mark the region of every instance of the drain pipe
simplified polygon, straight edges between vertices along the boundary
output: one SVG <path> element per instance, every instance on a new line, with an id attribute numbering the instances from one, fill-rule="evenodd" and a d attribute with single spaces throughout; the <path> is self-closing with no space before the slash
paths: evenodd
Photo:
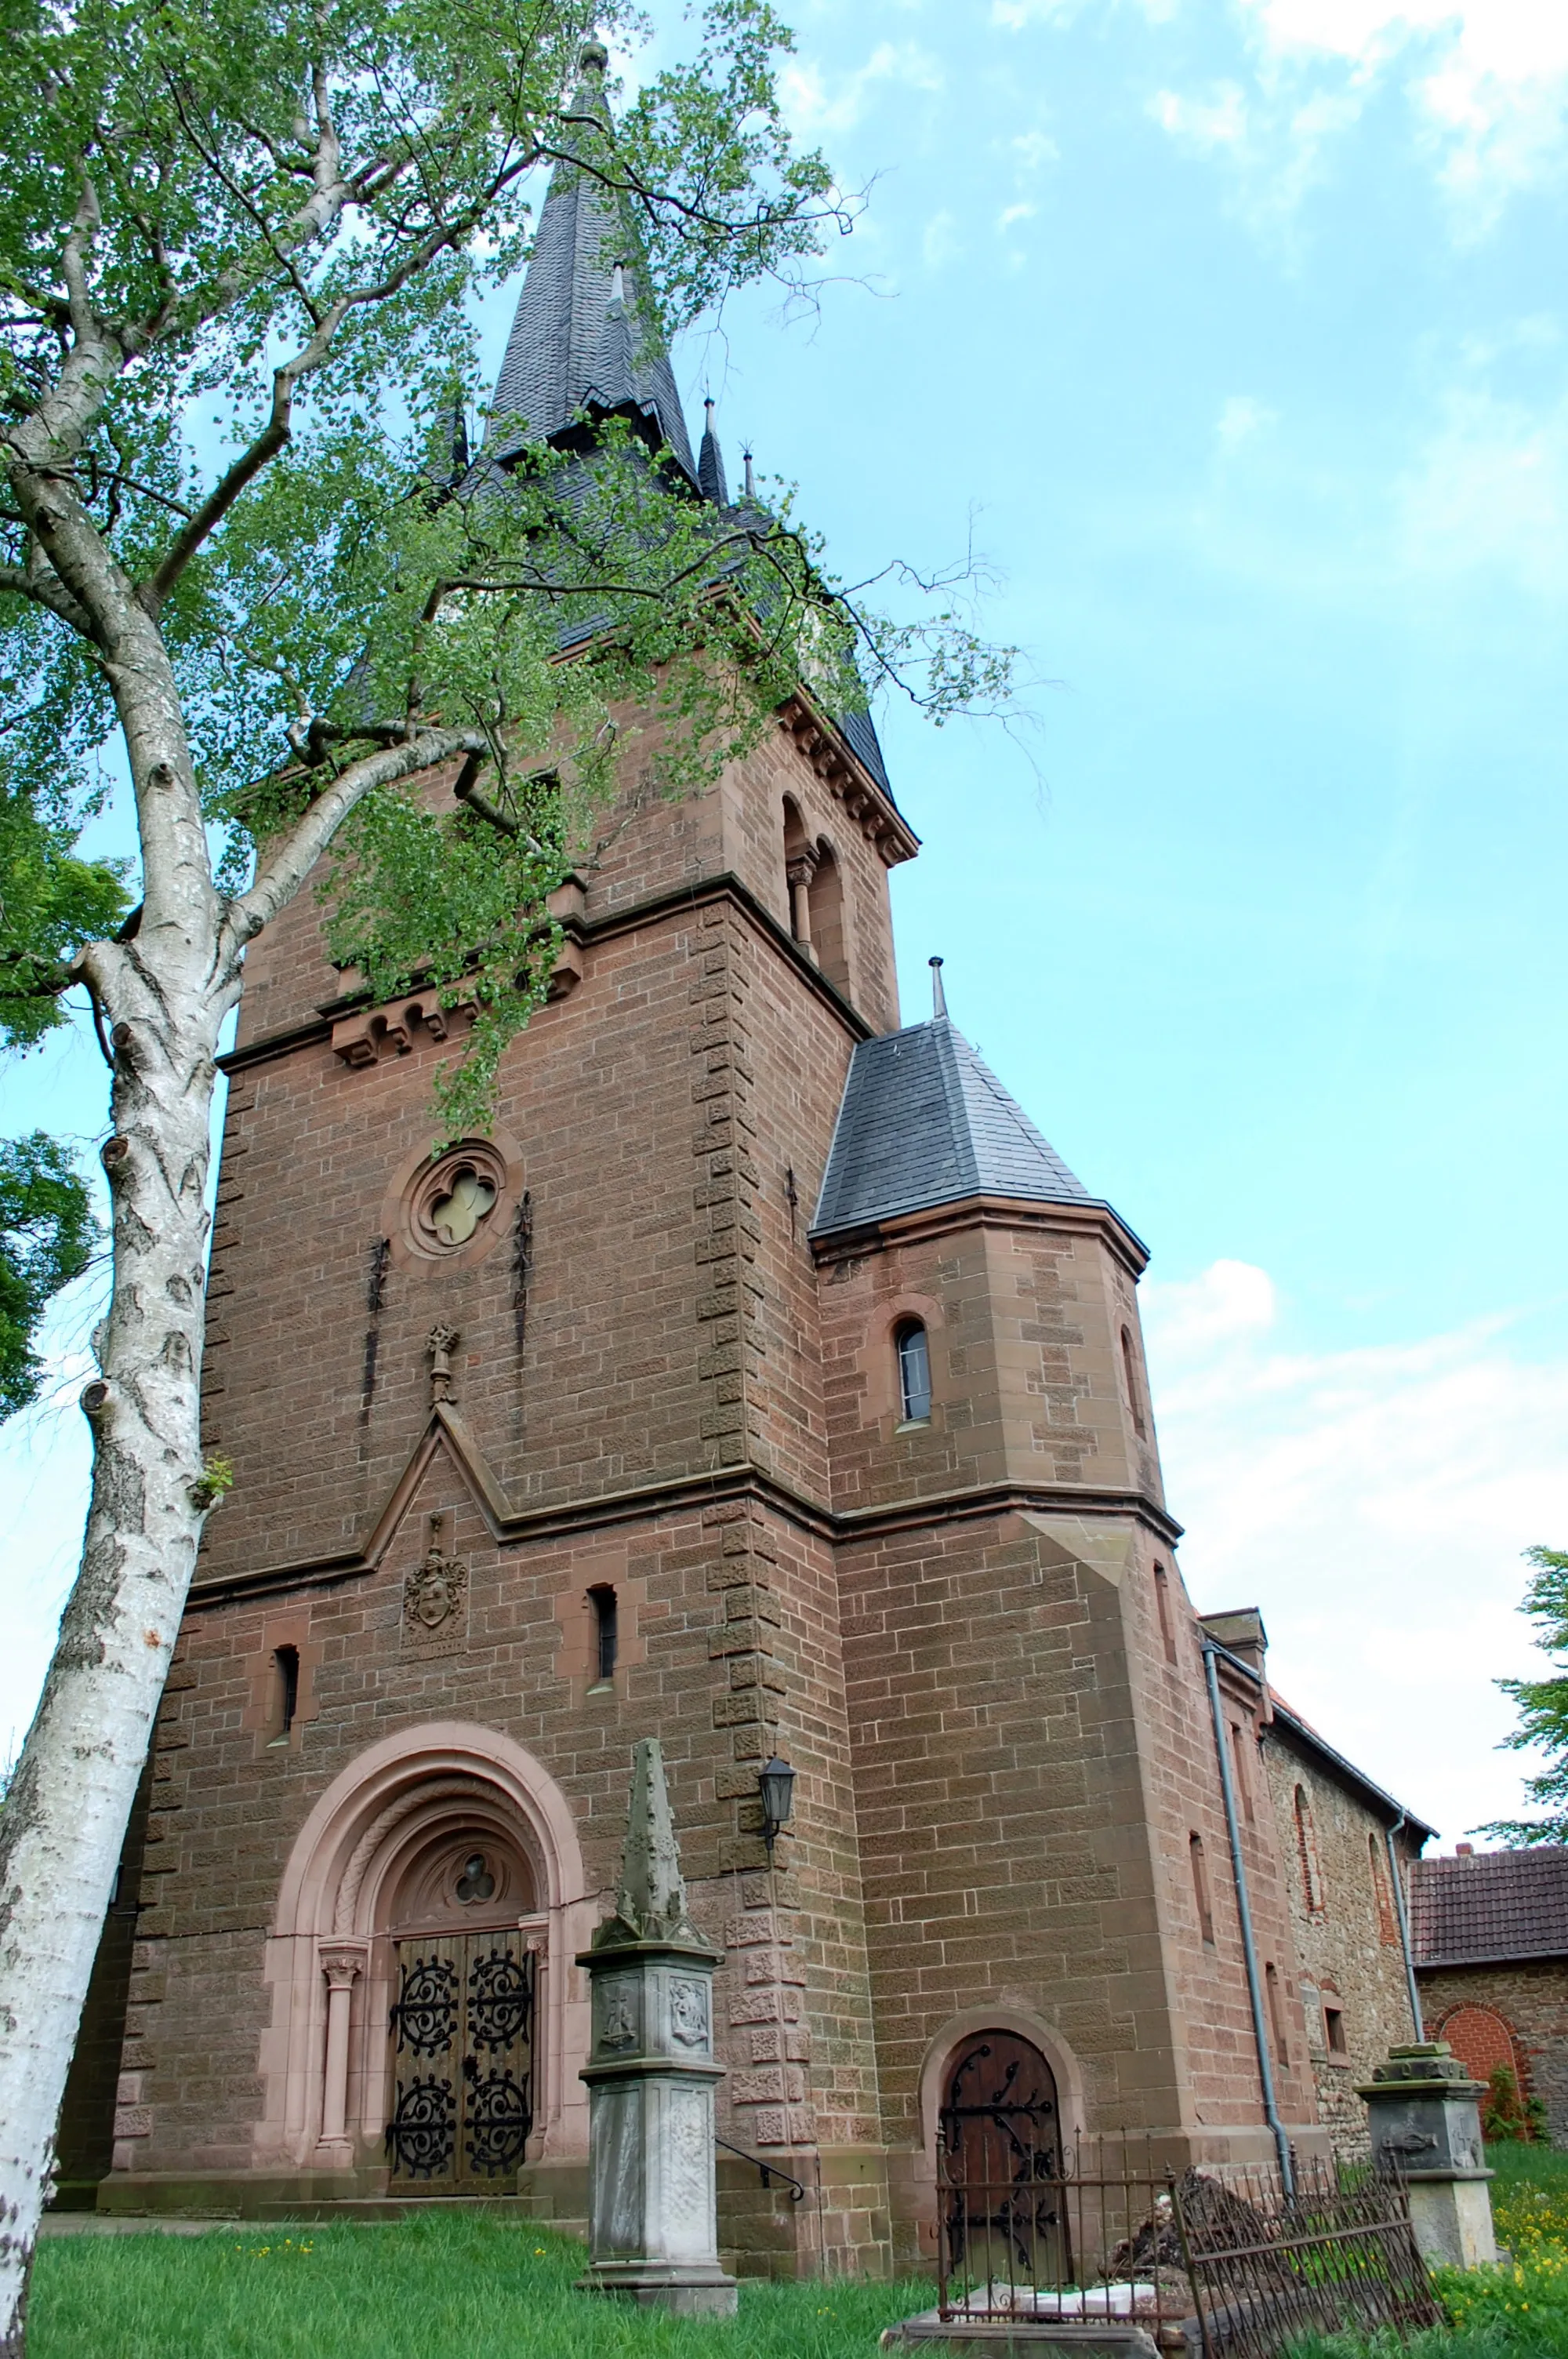
<path id="1" fill-rule="evenodd" d="M 1385 1835 L 1398 1927 L 1416 2041 L 1421 2044 L 1425 2038 L 1422 2013 L 1413 1959 L 1403 1879 L 1394 1841 L 1407 1824 L 1407 1813 L 1401 1810 L 1396 1822 L 1385 1832 Z"/>
<path id="2" fill-rule="evenodd" d="M 1248 1889 L 1217 1673 L 1217 1646 L 1206 1636 L 1202 1647 L 1220 1778 L 1265 2116 L 1275 2143 L 1283 2193 L 1288 2201 L 1294 2195 L 1292 2159 L 1289 2137 L 1278 2113 L 1263 1999 L 1254 1942 Z"/>

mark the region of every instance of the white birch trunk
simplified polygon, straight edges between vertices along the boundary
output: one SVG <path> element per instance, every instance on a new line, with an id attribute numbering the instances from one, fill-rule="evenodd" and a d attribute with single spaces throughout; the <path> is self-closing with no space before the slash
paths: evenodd
<path id="1" fill-rule="evenodd" d="M 112 1188 L 114 1287 L 99 1353 L 102 1374 L 81 1396 L 94 1440 L 92 1483 L 81 1573 L 67 1607 L 44 1692 L 0 1818 L 0 2354 L 21 2353 L 28 2277 L 40 2210 L 46 2200 L 59 2104 L 124 1837 L 189 1583 L 204 1513 L 200 1501 L 200 1381 L 210 1127 L 218 1030 L 233 992 L 180 987 L 170 968 L 197 962 L 161 957 L 153 984 L 135 945 L 97 948 L 99 994 L 115 1017 L 114 1134 L 103 1153 Z"/>

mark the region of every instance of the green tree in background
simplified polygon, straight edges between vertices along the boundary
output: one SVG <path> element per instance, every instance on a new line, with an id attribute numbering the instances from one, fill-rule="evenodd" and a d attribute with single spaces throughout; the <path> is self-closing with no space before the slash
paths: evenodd
<path id="1" fill-rule="evenodd" d="M 1538 1544 L 1524 1553 L 1534 1570 L 1519 1610 L 1534 1624 L 1534 1644 L 1556 1665 L 1552 1675 L 1538 1680 L 1502 1679 L 1496 1683 L 1519 1708 L 1519 1725 L 1503 1743 L 1509 1749 L 1540 1748 L 1548 1759 L 1545 1769 L 1523 1780 L 1527 1802 L 1542 1808 L 1548 1815 L 1535 1820 L 1501 1820 L 1475 1830 L 1511 1846 L 1568 1843 L 1568 1554 Z"/>
<path id="2" fill-rule="evenodd" d="M 51 1297 L 86 1270 L 100 1233 L 81 1179 L 63 1148 L 40 1132 L 16 1141 L 0 1143 L 0 1417 L 8 1416 L 30 1404 L 38 1395 L 44 1372 L 33 1344 L 38 1327 Z"/>

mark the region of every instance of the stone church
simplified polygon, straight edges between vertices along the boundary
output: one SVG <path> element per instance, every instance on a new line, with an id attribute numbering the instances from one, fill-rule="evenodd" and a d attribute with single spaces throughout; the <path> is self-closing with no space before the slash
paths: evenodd
<path id="1" fill-rule="evenodd" d="M 493 1130 L 430 1159 L 431 1082 L 449 1024 L 427 997 L 371 1006 L 328 962 L 308 891 L 252 950 L 230 1077 L 210 1286 L 205 1419 L 237 1482 L 208 1532 L 104 1940 L 60 2129 L 60 2199 L 111 2209 L 277 2213 L 478 2194 L 569 2223 L 586 2209 L 585 1948 L 614 1886 L 634 1741 L 661 1739 L 695 1919 L 725 1954 L 718 1983 L 721 2238 L 743 2267 L 883 2269 L 930 2258 L 943 2117 L 1009 2089 L 1042 2140 L 1130 2136 L 1164 2160 L 1271 2157 L 1277 2125 L 1305 2151 L 1326 2140 L 1306 2033 L 1288 1851 L 1260 1760 L 1268 1683 L 1189 1607 L 1161 1478 L 1136 1296 L 1147 1250 L 1121 1214 L 1074 1175 L 944 1012 L 900 1018 L 888 872 L 917 853 L 865 716 L 835 719 L 801 690 L 761 749 L 699 797 L 627 803 L 556 906 L 565 940 L 549 1001 L 504 1058 Z M 730 498 L 712 419 L 694 459 L 670 364 L 640 310 L 635 249 L 598 190 L 566 164 L 551 184 L 495 400 L 568 448 L 586 416 L 622 415 L 713 504 Z M 790 1817 L 765 1841 L 758 1772 L 777 1759 L 795 1772 Z M 1249 1989 L 1234 1862 L 1241 1859 L 1256 1974 Z"/>

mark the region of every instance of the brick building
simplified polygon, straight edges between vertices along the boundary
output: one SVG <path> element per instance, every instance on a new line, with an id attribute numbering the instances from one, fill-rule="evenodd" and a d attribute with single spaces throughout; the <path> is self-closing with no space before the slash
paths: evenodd
<path id="1" fill-rule="evenodd" d="M 1413 1817 L 1330 1745 L 1272 1690 L 1266 1678 L 1266 1637 L 1260 1616 L 1252 1610 L 1202 1616 L 1204 1628 L 1246 1668 L 1255 1688 L 1256 1713 L 1250 1729 L 1233 1720 L 1230 1744 L 1238 1760 L 1256 1760 L 1256 1777 L 1269 1805 L 1271 1834 L 1283 1859 L 1306 2052 L 1315 2090 L 1318 2118 L 1329 2130 L 1336 2153 L 1351 2159 L 1369 2151 L 1366 2105 L 1356 2091 L 1393 2047 L 1421 2036 L 1408 1916 L 1401 1918 L 1410 1875 L 1433 1829 Z M 1272 2025 L 1277 2042 L 1288 2049 L 1289 2035 L 1282 2018 Z"/>
<path id="2" fill-rule="evenodd" d="M 62 2128 L 63 2175 L 106 2207 L 268 2207 L 498 2190 L 567 2220 L 585 2206 L 584 1945 L 614 1882 L 633 1740 L 661 1737 L 696 1919 L 720 1946 L 721 2223 L 731 2252 L 776 2267 L 903 2266 L 931 2251 L 940 2114 L 1011 2071 L 1039 2136 L 1130 2133 L 1169 2159 L 1271 2156 L 1206 1673 L 1253 1750 L 1267 1693 L 1237 1653 L 1209 1656 L 1173 1563 L 1136 1304 L 1146 1248 L 1059 1158 L 943 1013 L 900 1028 L 887 874 L 916 852 L 864 715 L 835 722 L 801 693 L 764 747 L 685 802 L 627 797 L 597 854 L 557 899 L 566 942 L 551 1000 L 504 1059 L 493 1133 L 430 1160 L 430 1087 L 447 1022 L 422 998 L 371 1008 L 327 962 L 308 892 L 254 947 L 232 1054 L 210 1287 L 205 1415 L 238 1479 L 203 1548 Z M 727 493 L 711 430 L 694 464 L 668 362 L 638 310 L 635 246 L 598 192 L 564 165 L 552 183 L 496 401 L 568 442 L 587 408 L 623 414 L 718 504 Z M 1325 2139 L 1303 2022 L 1290 1865 L 1255 1774 L 1243 1766 L 1239 1844 L 1271 2007 L 1278 2115 L 1303 2148 Z M 794 1813 L 769 1862 L 756 1773 L 776 1755 L 796 1770 Z M 762 2155 L 807 2190 L 794 2204 L 740 2157 Z M 102 2099 L 124 2026 L 112 2148 Z"/>
<path id="3" fill-rule="evenodd" d="M 1499 2064 L 1512 2071 L 1521 2095 L 1541 2102 L 1552 2144 L 1568 2146 L 1568 1848 L 1551 1845 L 1479 1854 L 1462 1844 L 1454 1857 L 1420 1861 L 1411 1878 L 1411 1928 L 1428 2037 L 1447 2040 L 1477 2079 L 1486 2082 Z"/>

